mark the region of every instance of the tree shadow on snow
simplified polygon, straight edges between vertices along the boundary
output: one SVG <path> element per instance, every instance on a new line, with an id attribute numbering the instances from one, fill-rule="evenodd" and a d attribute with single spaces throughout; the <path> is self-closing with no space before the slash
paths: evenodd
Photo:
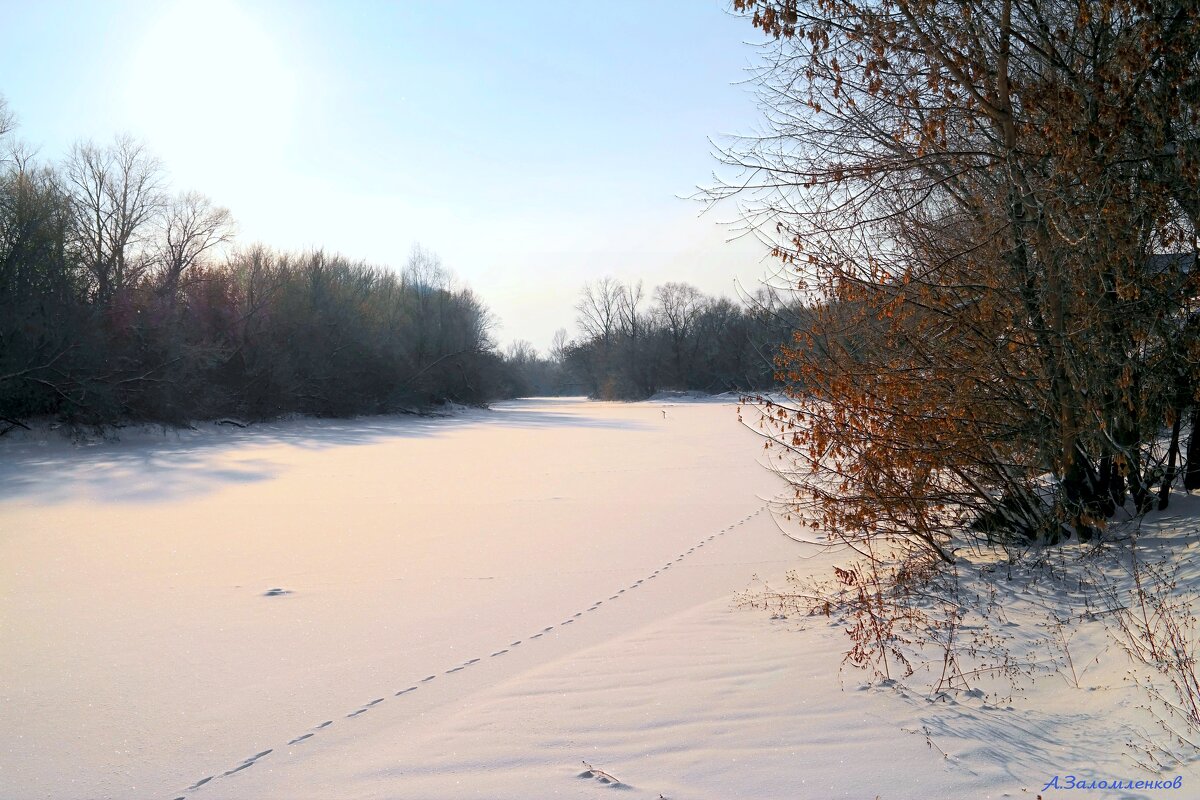
<path id="1" fill-rule="evenodd" d="M 582 402 L 534 399 L 502 403 L 494 410 L 472 410 L 444 417 L 392 415 L 342 420 L 309 418 L 256 424 L 243 429 L 202 422 L 195 430 L 139 426 L 118 430 L 112 436 L 74 443 L 54 432 L 45 432 L 25 440 L 0 443 L 0 499 L 50 504 L 69 502 L 127 503 L 160 503 L 203 495 L 227 485 L 268 481 L 278 476 L 286 465 L 271 456 L 270 447 L 283 446 L 312 450 L 373 444 L 392 439 L 435 437 L 480 424 L 532 429 L 553 428 L 594 428 L 636 430 L 648 427 L 635 420 L 590 415 Z"/>

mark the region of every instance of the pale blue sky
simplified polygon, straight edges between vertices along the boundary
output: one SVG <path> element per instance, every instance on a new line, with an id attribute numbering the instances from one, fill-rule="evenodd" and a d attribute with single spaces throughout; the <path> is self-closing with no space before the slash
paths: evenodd
<path id="1" fill-rule="evenodd" d="M 583 282 L 608 274 L 652 284 L 674 279 L 691 282 L 711 293 L 733 295 L 735 278 L 751 290 L 769 266 L 751 243 L 723 244 L 729 233 L 715 224 L 733 212 L 698 217 L 700 206 L 677 198 L 707 180 L 715 166 L 706 137 L 751 130 L 756 118 L 751 91 L 741 85 L 755 33 L 745 21 L 728 16 L 724 0 L 574 2 L 286 2 L 282 0 L 159 0 L 155 2 L 2 2 L 6 46 L 0 49 L 0 88 L 19 118 L 19 135 L 55 159 L 80 137 L 102 141 L 121 131 L 143 138 L 169 169 L 175 187 L 200 190 L 231 209 L 239 224 L 239 240 L 296 249 L 318 246 L 382 264 L 402 265 L 414 241 L 438 253 L 457 276 L 477 290 L 501 320 L 498 339 L 526 338 L 544 350 L 558 326 L 574 332 L 574 301 Z"/>

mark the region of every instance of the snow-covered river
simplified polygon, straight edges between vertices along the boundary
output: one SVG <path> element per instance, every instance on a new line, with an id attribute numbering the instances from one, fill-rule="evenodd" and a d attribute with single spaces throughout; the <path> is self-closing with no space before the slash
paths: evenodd
<path id="1" fill-rule="evenodd" d="M 172 434 L 138 433 L 82 447 L 47 438 L 4 443 L 0 476 L 0 798 L 268 797 L 297 762 L 381 736 L 401 747 L 421 728 L 469 709 L 475 696 L 553 662 L 745 587 L 756 572 L 781 573 L 794 550 L 762 508 L 783 483 L 758 464 L 759 447 L 730 404 L 622 404 L 530 399 L 443 419 L 377 418 L 349 421 L 300 421 Z M 449 766 L 441 776 L 448 797 L 475 779 Z M 573 770 L 591 750 L 582 745 L 554 760 Z M 533 721 L 510 719 L 515 731 Z"/>

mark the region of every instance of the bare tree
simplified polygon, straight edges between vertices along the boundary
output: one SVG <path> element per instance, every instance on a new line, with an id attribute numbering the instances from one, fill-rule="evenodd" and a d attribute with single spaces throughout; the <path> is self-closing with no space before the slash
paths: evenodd
<path id="1" fill-rule="evenodd" d="M 15 116 L 9 108 L 6 99 L 0 94 L 0 136 L 3 136 L 12 131 L 16 126 L 16 121 Z"/>
<path id="2" fill-rule="evenodd" d="M 146 247 L 154 223 L 164 209 L 163 173 L 160 163 L 148 153 L 144 145 L 125 134 L 106 147 L 99 147 L 90 142 L 79 143 L 72 150 L 65 164 L 65 176 L 75 209 L 74 245 L 83 264 L 91 275 L 95 297 L 100 304 L 106 304 L 114 294 L 135 282 L 151 264 Z"/>
<path id="3" fill-rule="evenodd" d="M 160 293 L 173 297 L 177 290 L 183 273 L 203 259 L 205 255 L 231 241 L 233 234 L 232 218 L 227 208 L 214 206 L 209 198 L 196 191 L 178 194 L 167 206 L 161 218 L 162 231 L 158 246 L 157 263 L 160 272 Z"/>
<path id="4" fill-rule="evenodd" d="M 569 345 L 567 332 L 565 328 L 560 328 L 555 332 L 550 349 L 550 357 L 555 363 L 560 365 L 564 363 Z"/>
<path id="5" fill-rule="evenodd" d="M 643 284 L 640 280 L 635 284 L 629 284 L 622 287 L 619 294 L 618 310 L 621 332 L 635 340 L 641 335 L 643 326 L 639 313 L 639 308 L 644 298 Z"/>
<path id="6" fill-rule="evenodd" d="M 506 350 L 505 355 L 506 360 L 510 362 L 523 365 L 535 362 L 538 358 L 538 354 L 536 348 L 527 340 L 514 340 Z"/>
<path id="7" fill-rule="evenodd" d="M 676 378 L 680 379 L 687 374 L 689 365 L 685 363 L 685 343 L 694 336 L 695 325 L 704 308 L 704 297 L 700 291 L 690 284 L 670 282 L 656 288 L 654 294 L 656 306 L 653 312 L 659 323 L 669 336 L 672 350 L 672 357 Z"/>
<path id="8" fill-rule="evenodd" d="M 15 117 L 8 107 L 7 103 L 4 97 L 0 94 L 0 140 L 15 128 L 16 124 Z M 0 164 L 4 163 L 8 156 L 0 155 Z"/>
<path id="9" fill-rule="evenodd" d="M 595 283 L 584 284 L 580 299 L 576 305 L 577 323 L 587 337 L 600 340 L 605 348 L 610 347 L 621 324 L 621 311 L 625 290 L 621 283 L 614 278 L 606 276 Z"/>
<path id="10" fill-rule="evenodd" d="M 420 290 L 450 289 L 451 275 L 437 254 L 425 249 L 419 244 L 414 244 L 401 275 L 404 282 Z"/>

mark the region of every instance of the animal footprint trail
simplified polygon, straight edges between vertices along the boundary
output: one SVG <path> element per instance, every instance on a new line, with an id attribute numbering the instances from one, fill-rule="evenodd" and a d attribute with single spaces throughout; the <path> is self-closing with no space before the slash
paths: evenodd
<path id="1" fill-rule="evenodd" d="M 710 535 L 647 576 L 609 596 L 608 601 L 616 600 L 628 590 L 635 589 L 646 581 L 654 578 L 709 542 L 743 524 L 767 509 L 763 506 L 738 522 Z M 607 773 L 585 764 L 588 769 L 578 777 L 592 778 L 613 788 L 630 788 Z M 267 749 L 245 760 L 235 767 L 221 774 L 220 777 L 231 776 L 252 766 L 260 759 L 272 753 L 274 749 Z M 291 739 L 287 744 L 293 746 L 314 737 L 317 732 L 333 724 L 333 720 L 327 720 L 318 725 L 311 731 Z M 369 702 L 362 707 L 346 715 L 349 719 L 356 717 L 385 701 L 384 696 Z M 184 791 L 189 792 L 196 791 L 216 779 L 218 775 L 211 775 L 201 779 Z M 474 658 L 447 670 L 442 674 L 453 674 L 479 662 L 481 658 Z M 519 639 L 510 643 L 507 647 L 491 653 L 488 657 L 494 658 L 508 653 L 510 648 L 520 645 L 524 641 Z M 537 639 L 554 630 L 556 626 L 550 625 L 527 638 L 531 640 Z M 393 693 L 397 697 L 415 691 L 420 685 L 413 685 Z M 559 627 L 571 624 L 585 612 L 577 612 L 571 618 L 560 622 Z M 438 674 L 431 674 L 421 679 L 418 683 L 426 683 L 434 680 Z M 605 601 L 597 600 L 586 611 L 595 611 Z M 186 800 L 186 796 L 178 796 L 173 800 Z"/>
<path id="2" fill-rule="evenodd" d="M 273 749 L 267 749 L 245 760 L 238 766 L 233 769 L 223 773 L 222 777 L 226 777 L 237 773 L 254 765 L 260 759 L 273 752 Z"/>

